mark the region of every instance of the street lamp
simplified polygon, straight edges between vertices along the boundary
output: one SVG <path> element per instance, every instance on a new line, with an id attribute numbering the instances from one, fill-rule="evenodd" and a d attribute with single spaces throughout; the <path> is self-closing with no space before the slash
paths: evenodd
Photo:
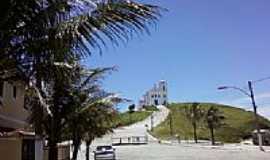
<path id="1" fill-rule="evenodd" d="M 154 125 L 154 117 L 152 112 L 151 117 L 151 129 L 149 130 L 153 131 Z"/>
<path id="2" fill-rule="evenodd" d="M 248 84 L 249 92 L 243 89 L 233 86 L 224 86 L 218 87 L 218 90 L 233 89 L 237 90 L 241 92 L 251 98 L 252 106 L 253 104 L 254 116 L 255 124 L 257 132 L 258 139 L 259 145 L 260 150 L 263 151 L 264 151 L 263 147 L 262 146 L 262 136 L 261 134 L 259 125 L 258 120 L 257 107 L 255 101 L 254 94 L 252 86 L 252 82 L 250 81 L 248 81 Z"/>

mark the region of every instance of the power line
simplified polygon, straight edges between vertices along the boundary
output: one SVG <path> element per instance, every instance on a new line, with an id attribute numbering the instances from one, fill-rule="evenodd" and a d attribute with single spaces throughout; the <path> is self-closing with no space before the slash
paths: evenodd
<path id="1" fill-rule="evenodd" d="M 270 79 L 270 75 L 269 77 L 266 77 L 252 81 L 252 83 L 256 83 L 261 82 L 267 80 L 269 80 Z"/>

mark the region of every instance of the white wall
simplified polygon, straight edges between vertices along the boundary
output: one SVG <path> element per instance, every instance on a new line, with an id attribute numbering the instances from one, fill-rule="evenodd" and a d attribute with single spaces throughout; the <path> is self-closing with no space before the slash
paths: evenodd
<path id="1" fill-rule="evenodd" d="M 43 142 L 45 142 L 41 139 L 36 139 L 35 142 L 35 160 L 43 160 L 44 154 L 44 150 L 43 146 L 44 146 Z"/>

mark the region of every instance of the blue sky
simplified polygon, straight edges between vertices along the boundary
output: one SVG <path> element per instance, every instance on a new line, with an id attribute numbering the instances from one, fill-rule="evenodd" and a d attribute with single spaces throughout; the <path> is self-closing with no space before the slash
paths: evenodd
<path id="1" fill-rule="evenodd" d="M 101 66 L 118 66 L 118 71 L 113 73 L 104 80 L 104 87 L 108 90 L 118 92 L 123 96 L 131 99 L 137 102 L 141 95 L 148 89 L 152 87 L 154 83 L 161 79 L 167 80 L 169 85 L 169 101 L 174 102 L 199 101 L 208 102 L 215 102 L 235 105 L 250 109 L 249 100 L 242 94 L 232 90 L 224 91 L 217 91 L 217 87 L 221 85 L 232 85 L 241 87 L 245 87 L 248 80 L 254 80 L 270 76 L 270 9 L 270 0 L 151 0 L 144 0 L 143 2 L 159 5 L 168 9 L 169 11 L 164 13 L 156 28 L 152 28 L 151 36 L 145 35 L 136 37 L 127 44 L 119 47 L 110 47 L 100 56 L 97 54 L 91 57 L 87 60 L 87 64 L 92 67 Z M 270 117 L 270 84 L 270 80 L 258 83 L 254 86 L 260 113 Z M 127 105 L 122 105 L 122 109 Z"/>

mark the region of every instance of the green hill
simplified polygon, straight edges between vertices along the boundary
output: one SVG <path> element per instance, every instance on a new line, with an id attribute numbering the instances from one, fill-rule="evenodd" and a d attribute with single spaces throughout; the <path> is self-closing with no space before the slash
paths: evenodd
<path id="1" fill-rule="evenodd" d="M 149 116 L 155 111 L 158 111 L 158 108 L 154 106 L 144 106 L 142 111 L 135 111 L 131 113 L 128 111 L 122 113 L 118 113 L 114 118 L 114 127 L 127 126 L 136 123 L 145 119 Z"/>
<path id="2" fill-rule="evenodd" d="M 152 111 L 135 111 L 137 112 L 129 113 L 130 112 L 119 113 L 114 119 L 114 123 L 115 127 L 127 126 L 143 120 L 145 119 L 152 114 Z"/>
<path id="3" fill-rule="evenodd" d="M 230 106 L 217 104 L 207 103 L 200 103 L 200 105 L 203 109 L 207 109 L 211 106 L 215 106 L 222 112 L 225 117 L 225 124 L 220 128 L 215 131 L 216 140 L 224 142 L 240 142 L 241 140 L 251 136 L 251 133 L 255 128 L 253 116 L 253 112 L 247 111 L 243 109 Z M 179 135 L 181 139 L 193 139 L 193 130 L 190 121 L 186 118 L 185 113 L 185 107 L 192 104 L 190 103 L 174 103 L 167 106 L 171 111 L 172 121 L 173 135 Z M 166 139 L 170 138 L 170 121 L 168 117 L 165 121 L 155 128 L 154 127 L 153 135 L 162 139 Z M 209 131 L 206 126 L 205 122 L 202 121 L 198 123 L 198 127 L 197 132 L 199 139 L 209 140 Z M 261 128 L 270 128 L 270 121 L 260 116 L 259 121 Z"/>

